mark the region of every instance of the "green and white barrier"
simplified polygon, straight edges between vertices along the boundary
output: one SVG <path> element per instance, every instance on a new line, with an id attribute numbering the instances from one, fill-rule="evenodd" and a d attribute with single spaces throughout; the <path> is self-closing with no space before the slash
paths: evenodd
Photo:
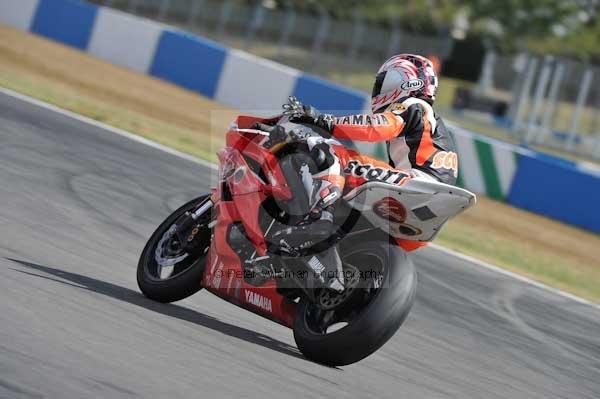
<path id="1" fill-rule="evenodd" d="M 454 138 L 459 156 L 459 168 L 458 185 L 478 193 L 482 193 L 494 199 L 506 201 L 509 195 L 517 168 L 519 157 L 528 151 L 513 145 L 486 137 L 467 130 L 453 124 L 448 124 Z"/>

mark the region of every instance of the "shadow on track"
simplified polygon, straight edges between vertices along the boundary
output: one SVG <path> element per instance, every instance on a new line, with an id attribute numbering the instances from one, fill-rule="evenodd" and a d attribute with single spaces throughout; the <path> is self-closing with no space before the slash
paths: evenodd
<path id="1" fill-rule="evenodd" d="M 16 269 L 12 269 L 19 272 L 101 294 L 116 299 L 165 315 L 196 324 L 241 340 L 261 346 L 291 356 L 306 360 L 297 349 L 287 344 L 251 330 L 226 323 L 214 318 L 184 307 L 170 304 L 163 304 L 149 300 L 136 291 L 110 283 L 78 274 L 20 260 L 4 258 L 33 270 L 57 277 L 55 278 Z"/>

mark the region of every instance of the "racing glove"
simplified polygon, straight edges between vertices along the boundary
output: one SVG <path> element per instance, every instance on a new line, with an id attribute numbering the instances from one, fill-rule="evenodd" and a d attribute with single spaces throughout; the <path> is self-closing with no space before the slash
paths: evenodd
<path id="1" fill-rule="evenodd" d="M 303 104 L 294 96 L 290 96 L 287 103 L 282 106 L 284 110 L 283 115 L 290 117 L 290 121 L 295 122 L 303 122 L 312 124 L 330 133 L 332 132 L 334 125 L 334 116 L 330 114 L 324 114 L 320 112 L 313 106 Z"/>
<path id="2" fill-rule="evenodd" d="M 255 123 L 254 128 L 270 133 L 269 134 L 269 139 L 264 143 L 265 147 L 269 148 L 277 144 L 285 142 L 290 143 L 296 141 L 301 141 L 306 140 L 309 135 L 305 132 L 300 129 L 285 130 L 283 126 L 278 125 L 272 126 L 260 123 Z"/>

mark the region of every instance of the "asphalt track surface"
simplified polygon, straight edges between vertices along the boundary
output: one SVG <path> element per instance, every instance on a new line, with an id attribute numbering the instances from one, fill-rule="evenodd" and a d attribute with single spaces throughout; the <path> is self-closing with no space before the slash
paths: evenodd
<path id="1" fill-rule="evenodd" d="M 297 398 L 302 397 L 329 398 L 600 398 L 600 311 L 429 248 L 414 255 L 420 281 L 417 301 L 403 328 L 377 353 L 360 363 L 342 368 L 328 368 L 305 360 L 296 349 L 290 330 L 238 308 L 204 292 L 176 304 L 164 305 L 145 299 L 136 288 L 135 271 L 138 256 L 150 232 L 174 208 L 208 188 L 213 172 L 208 168 L 95 127 L 0 94 L 0 398 Z"/>

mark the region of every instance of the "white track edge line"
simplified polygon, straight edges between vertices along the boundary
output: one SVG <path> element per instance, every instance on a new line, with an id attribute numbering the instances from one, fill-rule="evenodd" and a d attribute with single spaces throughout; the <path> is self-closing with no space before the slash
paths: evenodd
<path id="1" fill-rule="evenodd" d="M 0 93 L 71 118 L 76 120 L 110 132 L 140 143 L 168 153 L 194 163 L 216 170 L 217 166 L 213 163 L 199 159 L 190 155 L 132 133 L 123 130 L 67 110 L 6 88 L 0 86 Z M 437 244 L 432 243 L 428 245 L 433 248 L 460 259 L 467 261 L 476 265 L 531 285 L 582 304 L 590 306 L 600 310 L 600 305 L 556 288 L 552 287 L 529 278 L 461 253 L 447 248 Z"/>
<path id="2" fill-rule="evenodd" d="M 164 145 L 143 137 L 115 127 L 106 124 L 76 113 L 25 95 L 0 86 L 0 93 L 16 98 L 20 100 L 54 112 L 59 114 L 113 133 L 129 139 L 163 151 L 200 165 L 216 170 L 217 166 L 213 163 L 197 158 L 193 156 Z"/>
<path id="3" fill-rule="evenodd" d="M 582 304 L 588 305 L 596 309 L 600 309 L 600 304 L 595 303 L 575 295 L 553 287 L 519 274 L 499 267 L 471 256 L 453 250 L 434 243 L 430 243 L 429 246 L 435 249 L 457 258 L 458 258 L 503 275 L 520 281 L 544 290 L 569 299 Z"/>

